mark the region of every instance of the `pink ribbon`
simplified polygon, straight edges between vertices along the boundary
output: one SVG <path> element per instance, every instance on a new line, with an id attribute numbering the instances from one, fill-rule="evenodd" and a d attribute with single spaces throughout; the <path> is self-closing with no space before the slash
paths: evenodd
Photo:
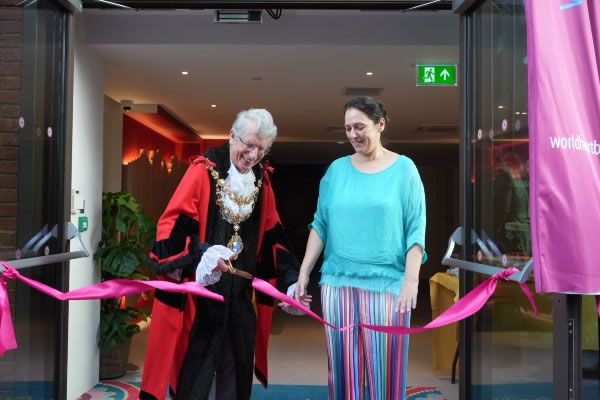
<path id="1" fill-rule="evenodd" d="M 0 277 L 0 357 L 8 350 L 15 349 L 17 346 L 12 319 L 10 311 L 10 306 L 8 298 L 7 285 L 2 274 Z"/>
<path id="2" fill-rule="evenodd" d="M 188 293 L 223 302 L 223 297 L 210 291 L 195 282 L 188 282 L 180 284 L 164 281 L 147 281 L 120 279 L 107 281 L 85 287 L 65 293 L 59 291 L 39 282 L 23 276 L 9 264 L 2 261 L 2 265 L 6 269 L 0 277 L 0 357 L 8 350 L 15 349 L 17 345 L 13 327 L 8 298 L 5 278 L 12 279 L 17 279 L 37 290 L 59 300 L 84 300 L 114 298 L 140 293 L 154 288 L 169 292 Z"/>
<path id="3" fill-rule="evenodd" d="M 266 282 L 257 278 L 254 279 L 252 284 L 255 289 L 302 311 L 316 320 L 334 329 L 341 331 L 357 326 L 380 332 L 395 334 L 407 334 L 418 333 L 453 323 L 473 315 L 483 307 L 495 291 L 497 283 L 500 279 L 507 280 L 509 276 L 520 271 L 513 267 L 505 270 L 487 279 L 463 297 L 435 319 L 423 327 L 417 327 L 413 328 L 398 326 L 382 326 L 370 325 L 359 323 L 339 328 L 332 325 L 327 322 L 296 300 L 278 291 L 272 286 Z M 535 312 L 538 317 L 538 311 L 532 295 L 526 284 L 520 283 L 521 288 L 529 300 Z"/>
<path id="4" fill-rule="evenodd" d="M 59 291 L 41 283 L 23 276 L 6 262 L 0 262 L 7 269 L 0 275 L 0 357 L 8 350 L 15 349 L 17 345 L 10 312 L 5 279 L 17 279 L 39 291 L 60 300 L 84 300 L 113 298 L 140 293 L 154 288 L 170 292 L 188 293 L 216 300 L 223 301 L 223 297 L 208 290 L 194 282 L 178 284 L 165 281 L 144 281 L 123 279 L 106 281 L 65 293 Z M 361 324 L 353 324 L 339 328 L 332 325 L 324 320 L 312 311 L 293 298 L 282 293 L 266 281 L 256 278 L 252 282 L 253 288 L 302 311 L 316 320 L 334 329 L 342 331 L 358 326 L 381 332 L 393 334 L 408 334 L 421 332 L 453 323 L 473 315 L 482 308 L 495 291 L 499 279 L 508 280 L 509 276 L 517 272 L 517 268 L 509 268 L 487 279 L 462 298 L 434 320 L 422 327 L 413 328 L 397 326 L 380 326 Z M 521 288 L 529 300 L 537 316 L 538 312 L 534 299 L 528 287 L 524 284 L 520 284 Z M 600 296 L 597 300 L 600 313 Z"/>

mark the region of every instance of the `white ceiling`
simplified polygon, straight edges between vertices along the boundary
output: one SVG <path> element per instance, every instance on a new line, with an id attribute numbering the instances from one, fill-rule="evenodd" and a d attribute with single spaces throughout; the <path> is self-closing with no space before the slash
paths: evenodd
<path id="1" fill-rule="evenodd" d="M 88 44 L 105 62 L 105 93 L 116 100 L 131 99 L 136 103 L 159 103 L 167 107 L 205 138 L 227 135 L 236 112 L 247 107 L 265 107 L 271 111 L 279 128 L 279 141 L 298 142 L 333 142 L 344 139 L 343 133 L 330 132 L 327 127 L 343 125 L 342 105 L 352 97 L 341 95 L 346 87 L 383 87 L 380 100 L 384 102 L 392 121 L 387 132 L 389 142 L 440 143 L 457 143 L 457 131 L 416 132 L 419 126 L 458 126 L 459 91 L 457 87 L 415 87 L 415 63 L 459 63 L 459 18 L 449 12 L 385 12 L 284 10 L 281 20 L 273 20 L 264 12 L 262 24 L 214 24 L 212 11 L 145 11 L 141 12 L 86 10 L 83 14 Z M 183 70 L 190 72 L 187 76 L 180 75 Z M 373 76 L 366 76 L 367 71 L 375 72 Z"/>

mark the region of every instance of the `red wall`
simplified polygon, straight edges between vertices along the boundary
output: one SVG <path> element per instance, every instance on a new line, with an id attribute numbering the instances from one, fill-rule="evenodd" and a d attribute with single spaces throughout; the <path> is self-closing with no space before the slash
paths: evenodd
<path id="1" fill-rule="evenodd" d="M 160 150 L 162 154 L 162 158 L 166 163 L 170 162 L 171 156 L 176 154 L 175 149 L 175 143 L 123 113 L 123 164 L 128 163 L 139 157 L 140 149 L 145 149 L 147 153 L 152 150 Z"/>
<path id="2" fill-rule="evenodd" d="M 188 163 L 191 156 L 203 154 L 208 148 L 222 145 L 228 139 L 207 139 L 200 142 L 178 143 L 172 141 L 147 126 L 124 114 L 123 117 L 123 153 L 122 162 L 126 164 L 138 158 L 140 153 L 140 149 L 144 149 L 146 152 L 160 150 L 162 159 L 165 163 L 169 163 L 174 154 L 178 160 Z"/>
<path id="3" fill-rule="evenodd" d="M 175 143 L 176 157 L 180 160 L 184 162 L 189 163 L 189 159 L 193 156 L 200 155 L 202 154 L 202 143 Z"/>

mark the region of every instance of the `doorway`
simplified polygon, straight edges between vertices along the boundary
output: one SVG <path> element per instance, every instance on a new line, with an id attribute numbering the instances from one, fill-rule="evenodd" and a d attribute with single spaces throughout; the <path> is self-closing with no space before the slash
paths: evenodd
<path id="1" fill-rule="evenodd" d="M 132 12 L 90 10 L 84 17 L 89 46 L 104 62 L 105 92 L 112 107 L 119 108 L 122 100 L 133 100 L 132 110 L 122 115 L 124 131 L 148 103 L 161 103 L 205 139 L 216 140 L 228 132 L 236 111 L 253 106 L 264 106 L 273 112 L 281 133 L 271 155 L 275 168 L 274 183 L 281 217 L 300 256 L 306 241 L 306 227 L 314 211 L 319 180 L 328 164 L 336 158 L 350 154 L 351 148 L 344 140 L 341 108 L 348 99 L 370 88 L 392 111 L 388 148 L 414 159 L 425 182 L 431 228 L 427 238 L 430 260 L 423 268 L 418 312 L 414 315 L 415 326 L 431 321 L 429 278 L 445 269 L 439 262 L 449 235 L 458 222 L 458 91 L 455 87 L 429 88 L 416 86 L 415 64 L 425 58 L 432 63 L 435 56 L 446 63 L 458 60 L 458 18 L 452 14 L 422 13 L 413 15 L 396 11 L 373 11 L 368 13 L 355 10 L 284 10 L 280 19 L 274 20 L 264 14 L 263 25 L 219 25 L 214 23 L 214 11 Z M 321 329 L 318 325 L 303 327 L 304 321 L 277 314 L 271 341 L 271 383 L 286 385 L 297 381 L 322 387 L 326 385 L 326 357 Z M 424 334 L 413 340 L 414 366 L 419 366 L 412 378 L 418 387 L 444 387 L 448 399 L 459 385 L 450 383 L 452 357 L 456 350 L 456 336 L 451 346 L 450 362 L 445 376 L 438 377 L 431 369 L 433 355 L 430 336 Z M 289 350 L 289 343 L 298 343 L 293 334 L 299 326 L 312 332 L 306 345 Z M 188 88 L 194 91 L 192 101 L 167 102 L 172 92 L 182 98 L 189 96 Z M 438 30 L 415 35 L 414 27 L 436 25 Z M 292 371 L 313 370 L 315 375 L 297 377 Z M 372 27 L 362 33 L 350 28 L 359 23 Z M 171 160 L 165 147 L 159 160 Z M 143 26 L 163 26 L 160 30 L 143 30 Z M 133 363 L 141 369 L 141 362 L 135 355 Z M 143 150 L 157 157 L 156 149 Z M 155 94 L 153 85 L 162 92 L 162 97 Z M 304 363 L 304 368 L 288 367 Z M 121 79 L 128 70 L 126 82 Z M 147 203 L 145 209 L 155 208 Z"/>

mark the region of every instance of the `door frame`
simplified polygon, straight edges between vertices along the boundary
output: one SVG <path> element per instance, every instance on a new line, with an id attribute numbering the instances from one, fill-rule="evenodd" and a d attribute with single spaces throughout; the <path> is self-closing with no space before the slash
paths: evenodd
<path id="1" fill-rule="evenodd" d="M 63 149 L 64 182 L 63 191 L 63 207 L 65 219 L 71 215 L 71 182 L 72 160 L 73 93 L 74 61 L 74 46 L 72 38 L 74 37 L 74 13 L 82 10 L 72 5 L 79 0 L 56 0 L 67 10 L 67 22 L 63 48 L 65 52 L 62 57 L 66 64 L 66 70 L 63 76 L 63 114 L 65 130 Z M 62 301 L 60 305 L 58 328 L 58 344 L 56 366 L 58 370 L 56 385 L 56 399 L 66 399 L 68 384 L 67 380 L 68 372 L 68 349 L 69 303 Z M 64 292 L 69 290 L 70 265 L 68 261 L 61 263 L 62 283 L 60 290 Z M 69 251 L 70 244 L 67 240 L 65 252 Z"/>
<path id="2" fill-rule="evenodd" d="M 471 183 L 470 167 L 472 160 L 472 149 L 470 143 L 470 133 L 474 131 L 469 110 L 473 110 L 474 85 L 472 72 L 474 57 L 473 32 L 474 20 L 473 13 L 488 0 L 453 0 L 453 12 L 460 14 L 460 61 L 462 66 L 461 77 L 463 84 L 460 89 L 460 148 L 459 152 L 460 196 L 460 223 L 463 228 L 463 243 L 471 243 L 471 229 L 473 225 L 473 187 Z M 582 393 L 582 296 L 569 294 L 553 294 L 553 396 L 555 400 L 580 400 Z M 460 364 L 460 376 L 459 399 L 472 400 L 471 390 L 472 344 L 470 332 L 473 326 L 473 318 L 470 317 L 460 322 L 459 332 Z M 460 269 L 460 295 L 461 297 L 474 288 L 473 282 L 474 273 Z M 461 260 L 474 261 L 469 246 L 461 246 Z"/>
<path id="3" fill-rule="evenodd" d="M 58 215 L 55 235 L 58 240 L 57 255 L 68 251 L 69 243 L 66 239 L 67 233 L 65 227 L 66 218 L 70 217 L 70 207 L 71 197 L 70 193 L 71 157 L 72 113 L 72 87 L 73 53 L 70 41 L 72 26 L 71 10 L 65 6 L 65 2 L 61 0 L 50 0 L 45 3 L 52 7 L 53 12 L 60 16 L 60 20 L 52 28 L 62 25 L 62 32 L 56 43 L 60 43 L 60 52 L 56 52 L 53 60 L 63 67 L 57 83 L 58 89 L 57 94 L 60 100 L 57 105 L 57 114 L 56 125 L 63 129 L 57 129 L 58 134 L 62 130 L 62 134 L 55 135 L 56 141 L 56 190 L 56 203 Z M 57 301 L 55 307 L 57 319 L 53 325 L 56 341 L 54 345 L 54 399 L 66 399 L 68 343 L 68 302 Z M 66 292 L 69 288 L 69 262 L 42 260 L 47 256 L 40 256 L 30 259 L 37 268 L 48 268 L 44 265 L 52 262 L 56 279 L 53 284 L 58 291 Z M 30 260 L 26 258 L 13 263 L 17 269 L 17 263 Z M 44 97 L 43 102 L 54 101 L 55 97 L 49 100 Z M 33 259 L 40 259 L 36 264 Z"/>
<path id="4" fill-rule="evenodd" d="M 344 9 L 353 10 L 405 10 L 409 8 L 430 3 L 431 0 L 283 0 L 260 1 L 246 0 L 222 1 L 178 0 L 115 0 L 120 4 L 137 9 L 171 9 L 175 8 L 192 9 L 264 9 L 268 8 L 334 10 Z M 472 82 L 468 79 L 470 66 L 472 37 L 469 15 L 483 0 L 441 0 L 440 2 L 429 5 L 426 10 L 451 10 L 460 16 L 460 61 L 463 67 L 459 73 L 461 82 L 460 93 L 459 196 L 460 222 L 462 227 L 471 226 L 472 195 L 469 181 L 464 179 L 467 174 L 466 166 L 470 165 L 471 153 L 468 145 L 470 117 L 468 103 L 472 99 L 468 94 Z M 469 400 L 471 391 L 470 370 L 471 342 L 468 333 L 473 320 L 469 318 L 460 322 L 459 329 L 460 367 L 459 398 Z M 73 77 L 73 45 L 69 43 L 68 66 L 68 87 L 67 136 L 65 165 L 69 166 L 71 160 Z M 107 8 L 103 4 L 94 0 L 56 0 L 73 12 L 77 12 L 79 8 L 78 3 L 84 8 Z M 460 276 L 460 296 L 472 289 L 473 273 L 461 269 Z M 65 176 L 65 205 L 70 207 L 70 171 Z M 66 339 L 68 316 L 68 307 L 65 306 L 63 311 L 64 319 L 62 327 Z M 73 37 L 73 17 L 70 16 L 68 37 Z M 469 256 L 464 245 L 461 249 L 461 258 L 466 260 Z M 66 394 L 66 373 L 60 386 L 65 388 L 61 395 Z M 66 340 L 64 340 L 64 366 L 66 371 Z M 465 234 L 469 235 L 470 229 L 464 229 Z M 65 274 L 67 282 L 69 274 Z"/>

